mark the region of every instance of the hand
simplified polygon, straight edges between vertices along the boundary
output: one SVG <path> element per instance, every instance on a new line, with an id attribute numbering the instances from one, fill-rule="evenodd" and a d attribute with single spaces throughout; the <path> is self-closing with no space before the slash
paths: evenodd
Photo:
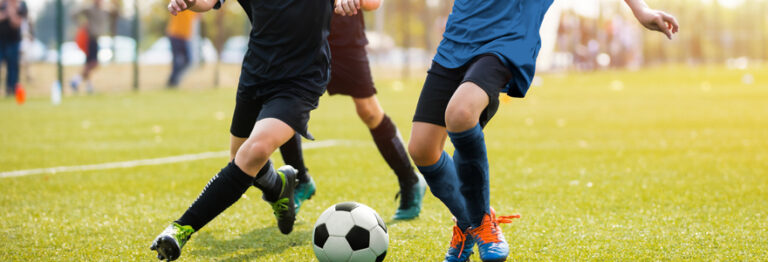
<path id="1" fill-rule="evenodd" d="M 644 7 L 634 12 L 635 16 L 640 23 L 645 27 L 649 29 L 654 31 L 658 31 L 663 33 L 669 38 L 667 39 L 672 39 L 672 35 L 678 32 L 679 26 L 677 21 L 675 17 L 666 13 L 662 11 L 654 10 L 648 7 Z"/>
<path id="2" fill-rule="evenodd" d="M 335 9 L 334 8 L 335 13 L 336 13 L 340 15 L 347 16 L 356 15 L 358 11 L 359 8 L 360 10 L 360 0 L 336 0 Z"/>
<path id="3" fill-rule="evenodd" d="M 7 15 L 17 14 L 17 12 L 18 2 L 13 1 L 10 1 L 6 2 L 6 7 L 5 11 L 7 12 Z"/>
<path id="4" fill-rule="evenodd" d="M 175 16 L 176 15 L 180 12 L 188 9 L 195 5 L 196 1 L 197 0 L 170 0 L 169 4 L 168 4 L 167 8 L 170 13 Z"/>

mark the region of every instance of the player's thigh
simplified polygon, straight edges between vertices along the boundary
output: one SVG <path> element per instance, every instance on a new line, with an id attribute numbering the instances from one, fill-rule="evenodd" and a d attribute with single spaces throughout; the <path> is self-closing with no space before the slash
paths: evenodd
<path id="1" fill-rule="evenodd" d="M 273 118 L 265 118 L 257 121 L 249 137 L 244 141 L 243 145 L 248 144 L 256 144 L 256 143 L 265 145 L 266 152 L 271 155 L 271 153 L 294 136 L 295 132 L 293 128 L 281 119 Z"/>
<path id="2" fill-rule="evenodd" d="M 461 95 L 453 95 L 459 101 L 468 102 L 463 105 L 472 108 L 473 117 L 478 120 L 480 125 L 484 127 L 497 112 L 499 105 L 499 96 L 501 92 L 513 77 L 512 73 L 508 67 L 495 55 L 491 54 L 486 54 L 477 57 L 472 61 L 463 77 L 461 91 Z M 470 127 L 463 126 L 464 130 L 472 127 L 477 123 L 473 121 Z M 480 90 L 487 96 L 483 99 Z M 464 96 L 468 97 L 467 101 L 461 100 Z M 486 104 L 482 110 L 477 109 L 484 104 Z M 488 101 L 484 102 L 477 103 L 477 101 Z M 479 115 L 473 115 L 480 111 Z M 462 130 L 451 130 L 454 131 L 464 131 Z M 473 95 L 466 94 L 471 92 Z M 461 106 L 456 107 L 461 109 Z"/>
<path id="3" fill-rule="evenodd" d="M 286 123 L 279 119 L 273 118 L 265 118 L 257 121 L 250 135 L 239 148 L 234 159 L 235 163 L 246 173 L 250 175 L 255 176 L 274 151 L 295 135 L 293 128 Z"/>
<path id="4" fill-rule="evenodd" d="M 413 119 L 413 122 L 423 122 L 445 127 L 445 111 L 451 98 L 461 82 L 463 73 L 462 69 L 448 69 L 434 62 L 429 70 L 419 97 Z"/>

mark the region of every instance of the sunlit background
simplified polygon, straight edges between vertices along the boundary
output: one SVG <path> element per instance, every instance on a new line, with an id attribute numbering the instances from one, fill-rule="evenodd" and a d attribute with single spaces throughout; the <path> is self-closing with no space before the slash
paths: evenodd
<path id="1" fill-rule="evenodd" d="M 562 71 L 586 71 L 616 69 L 636 69 L 649 66 L 670 65 L 702 66 L 721 65 L 728 68 L 739 69 L 761 65 L 768 57 L 768 0 L 718 0 L 646 1 L 653 7 L 675 15 L 681 24 L 680 34 L 670 41 L 656 33 L 647 31 L 639 26 L 622 0 L 559 0 L 554 2 L 541 29 L 542 45 L 537 68 L 539 72 Z M 386 0 L 378 11 L 365 13 L 368 33 L 370 57 L 374 68 L 404 78 L 422 72 L 429 63 L 440 38 L 452 1 L 424 0 Z M 165 9 L 166 1 L 142 1 L 138 3 L 128 0 L 104 0 L 106 8 L 115 13 L 112 35 L 100 37 L 99 61 L 108 66 L 135 63 L 142 65 L 169 65 L 172 57 L 168 41 L 164 36 L 168 15 Z M 192 55 L 198 70 L 212 64 L 236 65 L 240 63 L 246 47 L 249 24 L 241 8 L 234 2 L 224 6 L 224 11 L 207 13 L 196 26 Z M 59 59 L 56 32 L 59 28 L 55 0 L 27 1 L 30 9 L 29 19 L 32 35 L 24 42 L 25 62 L 35 64 L 23 73 L 22 83 L 30 84 L 31 94 L 43 95 L 50 80 L 34 81 L 33 69 L 57 63 Z M 65 32 L 61 52 L 61 61 L 65 67 L 82 65 L 86 57 L 72 40 L 79 24 L 69 16 L 90 0 L 62 0 Z M 141 88 L 153 88 L 157 85 L 146 77 L 137 77 L 139 83 L 133 83 L 129 76 L 123 83 L 128 87 L 135 84 Z M 234 83 L 209 82 L 209 86 L 230 85 Z M 221 79 L 219 71 L 214 69 L 215 79 Z M 66 68 L 65 78 L 75 73 Z"/>

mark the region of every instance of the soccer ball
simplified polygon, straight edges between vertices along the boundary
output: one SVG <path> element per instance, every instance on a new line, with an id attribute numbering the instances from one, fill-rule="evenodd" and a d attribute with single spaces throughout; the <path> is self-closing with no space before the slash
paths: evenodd
<path id="1" fill-rule="evenodd" d="M 371 207 L 355 202 L 345 202 L 331 206 L 322 213 L 315 224 L 313 232 L 313 248 L 317 259 L 321 262 L 327 262 L 348 261 L 352 262 L 375 261 L 383 261 L 388 245 L 388 237 L 386 225 L 381 218 Z"/>

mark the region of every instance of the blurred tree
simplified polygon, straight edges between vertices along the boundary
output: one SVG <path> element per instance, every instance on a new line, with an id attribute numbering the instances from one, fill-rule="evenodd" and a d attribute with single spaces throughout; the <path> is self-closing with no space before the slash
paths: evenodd
<path id="1" fill-rule="evenodd" d="M 57 25 L 57 5 L 55 4 L 55 0 L 48 0 L 47 2 L 43 7 L 38 16 L 35 26 L 36 37 L 49 47 L 53 47 L 56 42 L 56 35 L 58 27 L 50 25 Z M 64 23 L 67 30 L 64 35 L 65 41 L 72 38 L 75 30 L 70 30 L 67 26 L 71 24 L 66 14 L 71 13 L 72 7 L 75 6 L 74 0 L 63 0 L 63 4 L 64 8 L 63 13 L 65 16 Z"/>
<path id="2" fill-rule="evenodd" d="M 217 52 L 217 57 L 221 55 L 224 45 L 229 38 L 240 35 L 248 35 L 250 30 L 250 24 L 245 13 L 240 6 L 234 3 L 222 5 L 221 9 L 209 12 L 202 16 L 202 28 L 201 33 L 203 37 L 211 40 Z M 220 83 L 220 59 L 217 58 L 214 73 L 214 87 L 218 87 Z"/>

